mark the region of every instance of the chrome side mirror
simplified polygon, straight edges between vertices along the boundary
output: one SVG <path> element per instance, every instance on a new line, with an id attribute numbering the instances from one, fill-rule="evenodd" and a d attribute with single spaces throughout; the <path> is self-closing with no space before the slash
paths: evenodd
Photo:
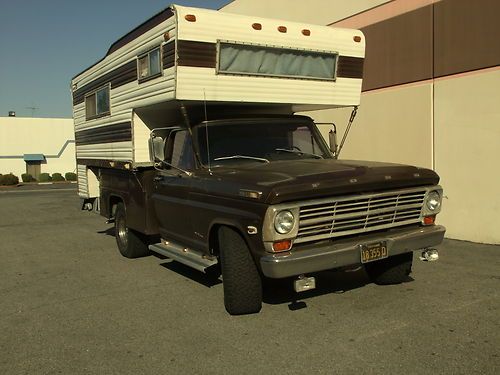
<path id="1" fill-rule="evenodd" d="M 337 143 L 337 135 L 336 128 L 335 124 L 332 124 L 332 127 L 330 131 L 329 132 L 329 145 L 330 149 L 333 154 L 336 159 L 337 157 L 338 146 Z"/>

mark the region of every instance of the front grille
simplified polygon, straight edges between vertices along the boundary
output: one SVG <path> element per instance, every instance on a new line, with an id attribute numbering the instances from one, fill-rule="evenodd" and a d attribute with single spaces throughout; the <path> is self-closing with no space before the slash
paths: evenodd
<path id="1" fill-rule="evenodd" d="M 426 192 L 425 188 L 418 190 L 402 191 L 346 197 L 335 199 L 318 201 L 300 206 L 299 226 L 298 235 L 295 241 L 297 243 L 350 235 L 395 227 L 420 222 L 421 218 L 421 212 Z"/>

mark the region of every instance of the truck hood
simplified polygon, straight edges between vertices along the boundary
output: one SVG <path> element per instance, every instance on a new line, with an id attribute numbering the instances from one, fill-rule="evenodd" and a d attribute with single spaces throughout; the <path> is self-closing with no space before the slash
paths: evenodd
<path id="1" fill-rule="evenodd" d="M 439 183 L 439 176 L 432 170 L 405 165 L 364 161 L 325 159 L 304 159 L 289 161 L 276 161 L 269 163 L 254 163 L 242 164 L 232 167 L 224 167 L 214 168 L 212 176 L 216 178 L 206 186 L 208 194 L 236 195 L 242 197 L 242 192 L 247 190 L 261 192 L 259 200 L 263 203 L 271 204 L 359 192 L 367 192 L 435 184 Z M 222 185 L 216 182 L 224 182 L 225 187 L 221 191 Z"/>

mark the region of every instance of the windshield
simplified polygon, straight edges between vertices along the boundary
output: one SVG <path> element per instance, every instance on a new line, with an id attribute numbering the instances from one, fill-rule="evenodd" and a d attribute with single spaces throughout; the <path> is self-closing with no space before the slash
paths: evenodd
<path id="1" fill-rule="evenodd" d="M 198 141 L 200 158 L 203 164 L 207 166 L 208 151 L 210 155 L 210 162 L 212 166 L 234 163 L 266 163 L 277 160 L 289 160 L 307 158 L 326 158 L 331 157 L 322 142 L 318 140 L 319 134 L 313 124 L 294 122 L 266 122 L 260 121 L 252 122 L 236 122 L 212 123 L 208 125 L 208 138 L 206 131 L 207 127 L 202 123 L 195 128 L 195 135 Z M 209 146 L 207 151 L 207 137 Z"/>

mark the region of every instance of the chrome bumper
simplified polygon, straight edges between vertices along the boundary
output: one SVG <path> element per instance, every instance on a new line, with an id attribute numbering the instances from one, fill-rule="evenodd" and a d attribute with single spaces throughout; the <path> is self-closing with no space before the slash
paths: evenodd
<path id="1" fill-rule="evenodd" d="M 260 258 L 260 263 L 263 274 L 270 278 L 282 278 L 362 263 L 361 262 L 360 247 L 365 244 L 386 241 L 389 256 L 426 248 L 440 244 L 444 238 L 445 227 L 438 225 L 425 227 L 416 227 L 401 229 L 394 229 L 383 233 L 369 234 L 344 240 L 331 240 L 313 244 L 298 246 L 287 253 L 266 255 Z"/>

